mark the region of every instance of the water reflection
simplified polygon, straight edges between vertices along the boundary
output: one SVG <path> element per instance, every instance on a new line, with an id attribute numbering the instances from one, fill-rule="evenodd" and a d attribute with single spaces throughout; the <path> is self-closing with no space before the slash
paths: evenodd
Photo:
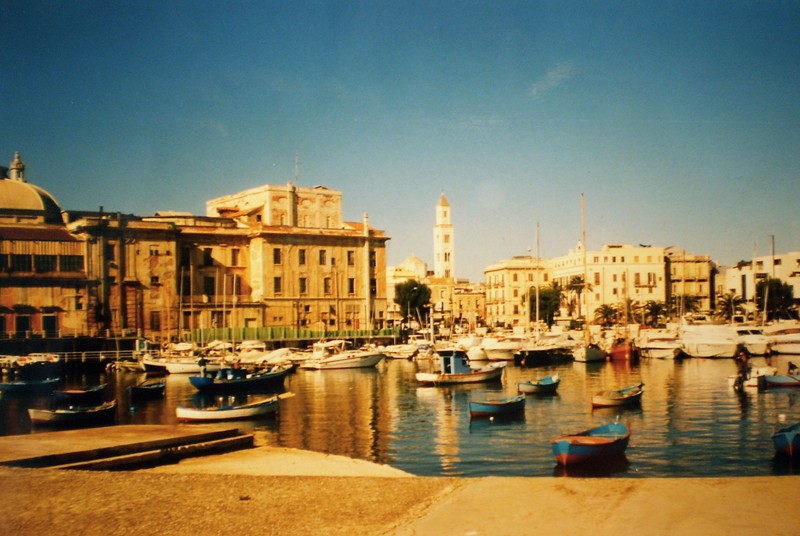
<path id="1" fill-rule="evenodd" d="M 774 459 L 771 436 L 782 414 L 787 422 L 800 421 L 800 391 L 789 389 L 735 393 L 726 381 L 736 368 L 731 360 L 689 359 L 681 362 L 644 359 L 638 366 L 626 363 L 561 363 L 535 368 L 507 367 L 503 383 L 439 387 L 418 387 L 413 374 L 430 364 L 391 359 L 374 369 L 318 371 L 299 370 L 286 378 L 285 389 L 297 395 L 281 401 L 278 415 L 269 419 L 235 423 L 242 429 L 259 433 L 270 444 L 353 457 L 388 464 L 418 475 L 511 476 L 544 476 L 558 473 L 549 440 L 559 435 L 587 429 L 620 417 L 631 425 L 632 435 L 625 464 L 615 465 L 595 476 L 719 476 L 797 474 L 797 467 Z M 127 388 L 144 380 L 144 374 L 115 372 L 68 377 L 61 389 L 108 382 L 107 397 L 118 400 L 118 424 L 176 424 L 175 407 L 223 403 L 219 399 L 199 394 L 184 375 L 167 376 L 165 399 L 131 403 Z M 516 383 L 558 373 L 562 380 L 555 397 L 527 396 L 524 412 L 516 420 L 472 421 L 469 415 L 469 399 L 480 395 L 507 396 L 516 394 Z M 42 407 L 47 398 L 0 396 L 1 435 L 31 433 L 27 407 Z M 591 395 L 598 390 L 619 388 L 642 382 L 646 385 L 640 405 L 628 408 L 591 408 Z M 787 359 L 775 356 L 772 365 L 784 370 Z"/>

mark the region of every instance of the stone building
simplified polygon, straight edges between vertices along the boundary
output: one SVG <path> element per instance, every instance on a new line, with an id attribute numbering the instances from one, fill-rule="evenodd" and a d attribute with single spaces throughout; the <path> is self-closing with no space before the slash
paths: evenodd
<path id="1" fill-rule="evenodd" d="M 51 194 L 25 181 L 25 167 L 17 153 L 10 167 L 0 172 L 0 337 L 97 335 L 104 336 L 146 336 L 157 340 L 189 338 L 196 329 L 239 328 L 239 335 L 261 336 L 257 329 L 268 327 L 321 331 L 338 330 L 367 330 L 385 327 L 387 310 L 385 256 L 386 234 L 369 226 L 366 214 L 361 222 L 342 221 L 342 193 L 322 187 L 264 186 L 209 201 L 206 216 L 166 212 L 147 217 L 102 211 L 90 212 L 62 211 Z"/>

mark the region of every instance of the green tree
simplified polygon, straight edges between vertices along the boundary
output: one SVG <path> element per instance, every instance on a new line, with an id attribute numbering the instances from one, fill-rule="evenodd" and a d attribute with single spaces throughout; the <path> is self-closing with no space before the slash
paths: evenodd
<path id="1" fill-rule="evenodd" d="M 743 312 L 742 306 L 743 302 L 742 298 L 734 293 L 730 292 L 717 298 L 717 302 L 714 314 L 719 318 L 730 321 L 734 315 Z"/>
<path id="2" fill-rule="evenodd" d="M 668 311 L 665 302 L 650 300 L 643 305 L 644 318 L 647 325 L 655 326 L 659 325 L 662 318 L 667 316 Z"/>
<path id="3" fill-rule="evenodd" d="M 756 288 L 757 304 L 759 311 L 764 311 L 764 300 L 765 290 L 768 289 L 767 294 L 767 302 L 766 306 L 767 314 L 767 320 L 772 320 L 782 318 L 792 318 L 791 310 L 794 299 L 792 286 L 777 278 L 768 278 L 758 282 Z"/>
<path id="4" fill-rule="evenodd" d="M 594 317 L 593 319 L 595 323 L 605 327 L 613 324 L 617 321 L 619 314 L 618 310 L 615 306 L 604 304 L 594 310 Z"/>
<path id="5" fill-rule="evenodd" d="M 544 320 L 549 328 L 553 324 L 555 314 L 559 309 L 561 303 L 563 290 L 557 282 L 553 281 L 549 287 L 539 287 L 539 310 L 540 320 Z M 527 298 L 529 306 L 530 319 L 536 320 L 536 291 L 533 287 L 528 291 Z"/>
<path id="6" fill-rule="evenodd" d="M 421 319 L 424 324 L 427 318 L 428 310 L 425 306 L 429 304 L 430 300 L 431 292 L 430 288 L 414 279 L 411 279 L 395 285 L 395 294 L 394 301 L 400 308 L 401 315 L 408 323 L 412 320 Z"/>
<path id="7" fill-rule="evenodd" d="M 581 297 L 584 291 L 584 276 L 578 275 L 571 278 L 567 286 L 567 291 L 574 296 L 574 300 L 570 299 L 569 308 L 571 315 L 574 310 L 575 305 L 577 304 L 578 316 L 582 315 Z"/>

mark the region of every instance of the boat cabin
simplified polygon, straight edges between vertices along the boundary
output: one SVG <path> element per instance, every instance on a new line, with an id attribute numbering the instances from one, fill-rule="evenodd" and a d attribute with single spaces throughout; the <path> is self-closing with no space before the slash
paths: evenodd
<path id="1" fill-rule="evenodd" d="M 472 372 L 467 354 L 462 350 L 443 350 L 438 352 L 440 360 L 441 373 L 445 374 L 466 374 Z"/>

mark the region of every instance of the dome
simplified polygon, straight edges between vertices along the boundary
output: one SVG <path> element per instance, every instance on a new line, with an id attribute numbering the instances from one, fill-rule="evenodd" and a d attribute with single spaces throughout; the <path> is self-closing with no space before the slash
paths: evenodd
<path id="1" fill-rule="evenodd" d="M 61 208 L 51 194 L 40 188 L 24 181 L 24 165 L 19 159 L 19 153 L 16 154 L 11 166 L 11 177 L 0 177 L 0 214 L 8 216 L 17 214 L 21 215 L 42 217 L 46 223 L 62 223 Z"/>

